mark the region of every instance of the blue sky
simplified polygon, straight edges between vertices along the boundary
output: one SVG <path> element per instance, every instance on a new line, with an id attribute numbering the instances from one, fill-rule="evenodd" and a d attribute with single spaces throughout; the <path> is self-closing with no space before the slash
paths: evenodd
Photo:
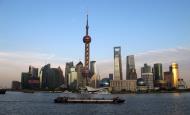
<path id="1" fill-rule="evenodd" d="M 0 3 L 0 50 L 5 51 L 18 51 L 41 52 L 49 53 L 74 59 L 75 58 L 83 58 L 84 47 L 82 39 L 85 33 L 86 12 L 89 12 L 89 18 L 90 34 L 92 38 L 91 49 L 91 57 L 97 59 L 108 58 L 113 55 L 113 46 L 122 46 L 122 51 L 123 55 L 127 55 L 139 52 L 150 50 L 170 48 L 183 46 L 185 47 L 189 47 L 190 39 L 190 0 L 1 0 Z"/>
<path id="2" fill-rule="evenodd" d="M 0 84 L 4 84 L 4 86 L 10 86 L 11 80 L 20 80 L 20 74 L 24 71 L 28 71 L 28 66 L 31 65 L 40 68 L 46 63 L 50 63 L 56 67 L 61 66 L 64 71 L 65 61 L 80 60 L 84 61 L 84 44 L 82 40 L 85 33 L 86 17 L 87 11 L 89 15 L 89 32 L 92 39 L 91 46 L 91 52 L 90 54 L 91 60 L 97 60 L 97 67 L 102 77 L 106 77 L 109 73 L 113 73 L 113 46 L 122 46 L 123 71 L 125 75 L 125 57 L 128 55 L 135 54 L 136 68 L 139 74 L 139 72 L 144 63 L 152 64 L 157 63 L 163 63 L 164 67 L 164 71 L 168 71 L 168 66 L 174 61 L 180 64 L 180 77 L 184 77 L 190 84 L 190 73 L 187 68 L 190 68 L 190 16 L 190 0 L 0 0 L 0 77 Z"/>

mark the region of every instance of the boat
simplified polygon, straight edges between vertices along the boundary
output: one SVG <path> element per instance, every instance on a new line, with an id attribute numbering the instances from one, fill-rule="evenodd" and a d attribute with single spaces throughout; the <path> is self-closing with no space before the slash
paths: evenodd
<path id="1" fill-rule="evenodd" d="M 87 99 L 83 98 L 76 98 L 62 97 L 56 97 L 58 98 L 54 99 L 54 102 L 57 103 L 87 103 L 102 104 L 107 104 L 105 103 L 110 104 L 115 104 L 124 103 L 125 101 L 125 100 L 118 97 L 112 98 L 113 99 L 95 98 L 96 99 L 92 98 L 85 98 Z"/>
<path id="2" fill-rule="evenodd" d="M 36 93 L 32 90 L 24 90 L 21 92 L 26 93 Z"/>
<path id="3" fill-rule="evenodd" d="M 6 89 L 0 89 L 0 94 L 5 94 L 6 93 Z"/>

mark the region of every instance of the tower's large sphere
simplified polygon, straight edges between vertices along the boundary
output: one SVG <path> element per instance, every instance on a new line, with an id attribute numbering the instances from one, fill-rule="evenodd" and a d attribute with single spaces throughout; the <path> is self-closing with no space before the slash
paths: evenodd
<path id="1" fill-rule="evenodd" d="M 86 43 L 90 43 L 91 41 L 91 37 L 87 35 L 83 37 L 83 42 Z"/>

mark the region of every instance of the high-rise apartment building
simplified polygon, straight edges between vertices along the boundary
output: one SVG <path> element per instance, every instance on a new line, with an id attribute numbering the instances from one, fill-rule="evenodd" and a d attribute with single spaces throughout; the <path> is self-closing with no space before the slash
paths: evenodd
<path id="1" fill-rule="evenodd" d="M 122 66 L 121 53 L 121 47 L 114 47 L 114 80 L 122 80 Z"/>

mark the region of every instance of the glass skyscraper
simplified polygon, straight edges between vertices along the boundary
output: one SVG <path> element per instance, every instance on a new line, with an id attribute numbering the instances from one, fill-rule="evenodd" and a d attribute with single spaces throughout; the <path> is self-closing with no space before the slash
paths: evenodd
<path id="1" fill-rule="evenodd" d="M 134 55 L 130 55 L 126 57 L 126 79 L 128 80 L 132 80 L 137 79 L 136 69 L 135 68 L 135 64 Z"/>
<path id="2" fill-rule="evenodd" d="M 122 66 L 121 53 L 121 47 L 114 47 L 114 80 L 122 80 Z"/>
<path id="3" fill-rule="evenodd" d="M 154 76 L 154 80 L 163 80 L 163 75 L 162 68 L 162 64 L 161 63 L 158 63 L 154 64 L 153 70 Z"/>

